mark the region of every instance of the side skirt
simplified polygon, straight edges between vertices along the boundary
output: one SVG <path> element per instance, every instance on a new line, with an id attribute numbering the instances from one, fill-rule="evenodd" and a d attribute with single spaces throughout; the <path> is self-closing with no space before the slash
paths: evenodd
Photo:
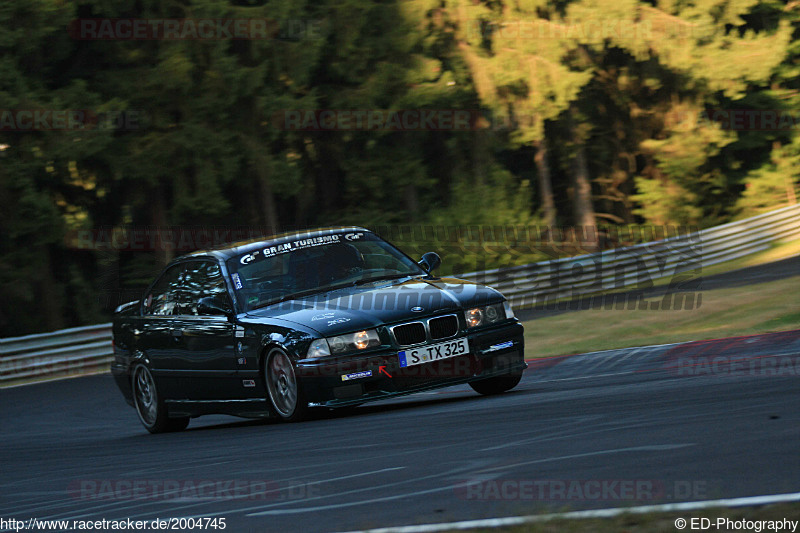
<path id="1" fill-rule="evenodd" d="M 212 414 L 221 414 L 251 418 L 267 418 L 270 414 L 267 399 L 235 399 L 233 400 L 165 400 L 170 417 L 183 417 L 187 416 L 194 417 Z"/>

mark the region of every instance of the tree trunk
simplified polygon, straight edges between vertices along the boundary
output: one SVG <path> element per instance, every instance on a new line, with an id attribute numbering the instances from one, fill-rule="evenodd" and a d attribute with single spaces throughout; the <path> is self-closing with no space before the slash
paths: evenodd
<path id="1" fill-rule="evenodd" d="M 405 205 L 409 218 L 410 222 L 415 223 L 419 220 L 419 200 L 416 186 L 412 184 L 408 184 L 405 188 L 404 195 Z"/>
<path id="2" fill-rule="evenodd" d="M 575 153 L 572 159 L 572 210 L 582 249 L 588 252 L 596 251 L 599 247 L 599 237 L 597 229 L 597 222 L 592 204 L 592 183 L 589 177 L 589 168 L 586 162 L 586 147 L 583 139 L 575 126 L 574 111 L 570 111 L 569 119 Z"/>
<path id="3" fill-rule="evenodd" d="M 276 206 L 269 178 L 263 168 L 260 165 L 256 170 L 258 176 L 258 180 L 261 198 L 260 206 L 261 208 L 261 223 L 266 226 L 265 231 L 266 234 L 276 234 L 279 232 L 278 219 L 276 210 Z"/>
<path id="4" fill-rule="evenodd" d="M 172 247 L 177 243 L 170 238 L 167 225 L 167 221 L 165 192 L 163 184 L 161 182 L 153 189 L 152 199 L 150 203 L 151 209 L 151 223 L 156 234 L 157 238 L 152 241 L 155 246 L 155 254 L 158 265 L 164 267 L 173 257 L 173 252 Z"/>
<path id="5" fill-rule="evenodd" d="M 314 144 L 317 156 L 317 167 L 315 179 L 315 198 L 312 203 L 316 208 L 317 219 L 321 218 L 340 207 L 344 201 L 342 194 L 344 187 L 341 168 L 335 152 L 334 142 L 325 135 L 317 135 L 317 140 Z"/>
<path id="6" fill-rule="evenodd" d="M 795 192 L 795 187 L 793 177 L 788 174 L 785 174 L 784 179 L 784 183 L 786 191 L 787 201 L 789 205 L 793 205 L 797 204 L 797 198 Z M 781 147 L 781 143 L 778 141 L 774 141 L 772 147 L 772 155 L 773 153 L 772 162 L 777 166 L 778 164 L 778 158 L 777 154 Z"/>
<path id="7" fill-rule="evenodd" d="M 473 152 L 472 157 L 474 182 L 476 186 L 483 186 L 487 181 L 487 175 L 489 164 L 491 157 L 487 146 L 488 142 L 487 136 L 488 134 L 486 130 L 478 130 L 473 133 Z"/>
<path id="8" fill-rule="evenodd" d="M 536 151 L 534 159 L 537 169 L 537 176 L 542 205 L 545 217 L 545 223 L 551 231 L 556 224 L 556 212 L 552 188 L 552 183 L 549 165 L 547 158 L 547 144 L 546 139 L 543 139 L 535 143 L 534 147 Z"/>
<path id="9" fill-rule="evenodd" d="M 62 313 L 63 305 L 61 294 L 58 284 L 53 276 L 51 252 L 44 246 L 40 246 L 42 260 L 40 264 L 38 280 L 38 285 L 39 293 L 37 296 L 39 302 L 47 302 L 42 307 L 46 331 L 52 331 L 64 328 L 64 322 Z"/>

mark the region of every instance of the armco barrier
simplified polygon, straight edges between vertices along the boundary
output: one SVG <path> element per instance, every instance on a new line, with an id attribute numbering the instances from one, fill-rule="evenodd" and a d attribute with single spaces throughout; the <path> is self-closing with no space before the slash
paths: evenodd
<path id="1" fill-rule="evenodd" d="M 0 386 L 13 382 L 33 381 L 46 378 L 67 377 L 99 372 L 107 370 L 113 358 L 111 323 L 106 323 L 14 338 L 0 339 Z"/>
<path id="2" fill-rule="evenodd" d="M 677 237 L 585 255 L 519 266 L 465 274 L 459 277 L 493 286 L 504 293 L 514 305 L 520 306 L 618 289 L 641 287 L 642 283 L 688 272 L 701 273 L 702 268 L 767 249 L 772 242 L 800 237 L 800 205 L 794 205 L 747 219 Z M 0 386 L 32 380 L 57 378 L 105 371 L 113 358 L 110 323 L 21 337 L 0 339 Z"/>
<path id="3" fill-rule="evenodd" d="M 800 205 L 793 205 L 750 218 L 681 236 L 596 253 L 541 262 L 527 265 L 469 273 L 459 277 L 489 285 L 499 290 L 516 306 L 525 306 L 618 289 L 645 287 L 648 283 L 661 278 L 679 279 L 678 275 L 687 272 L 701 273 L 702 268 L 765 250 L 772 242 L 800 237 Z"/>

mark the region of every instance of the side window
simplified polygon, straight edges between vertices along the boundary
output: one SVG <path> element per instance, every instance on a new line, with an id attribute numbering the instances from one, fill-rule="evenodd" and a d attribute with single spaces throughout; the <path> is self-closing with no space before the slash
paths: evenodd
<path id="1" fill-rule="evenodd" d="M 382 247 L 380 241 L 362 241 L 355 244 L 361 253 L 364 259 L 366 269 L 385 270 L 389 272 L 396 271 L 406 271 L 408 267 L 402 263 L 400 259 L 389 253 Z"/>
<path id="2" fill-rule="evenodd" d="M 183 293 L 181 298 L 185 315 L 199 315 L 198 304 L 201 299 L 211 297 L 219 307 L 230 310 L 231 306 L 221 270 L 218 264 L 208 261 L 194 261 L 187 264 L 183 285 Z"/>
<path id="3" fill-rule="evenodd" d="M 159 278 L 145 298 L 144 311 L 144 315 L 149 315 L 168 316 L 180 314 L 180 310 L 178 306 L 181 278 L 184 268 L 184 264 L 179 264 L 171 267 L 166 270 L 163 275 Z"/>

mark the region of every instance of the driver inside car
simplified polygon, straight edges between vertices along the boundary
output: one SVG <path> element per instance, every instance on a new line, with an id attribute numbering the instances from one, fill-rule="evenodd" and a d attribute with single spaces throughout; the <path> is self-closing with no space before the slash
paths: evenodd
<path id="1" fill-rule="evenodd" d="M 346 279 L 356 275 L 363 271 L 364 263 L 363 257 L 356 247 L 350 244 L 340 243 L 329 246 L 324 257 L 323 272 L 323 280 L 327 283 L 334 283 L 339 280 Z"/>

